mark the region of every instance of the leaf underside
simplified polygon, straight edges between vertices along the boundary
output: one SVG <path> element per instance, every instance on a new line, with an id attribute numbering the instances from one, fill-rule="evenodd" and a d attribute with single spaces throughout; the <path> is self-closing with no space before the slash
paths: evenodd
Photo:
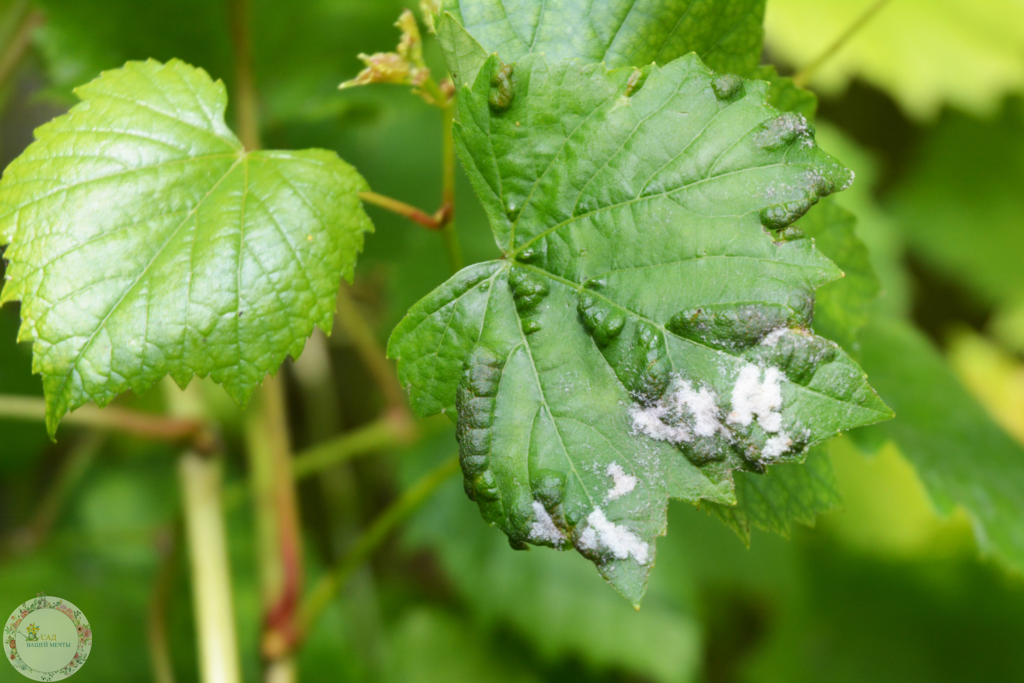
<path id="1" fill-rule="evenodd" d="M 127 389 L 142 393 L 167 373 L 182 387 L 195 375 L 213 377 L 242 405 L 267 373 L 275 371 L 288 353 L 297 357 L 315 324 L 330 331 L 336 291 L 342 276 L 350 278 L 365 232 L 373 229 L 357 198 L 366 181 L 332 152 L 321 150 L 247 152 L 223 121 L 227 99 L 223 84 L 185 63 L 131 62 L 77 89 L 81 104 L 36 131 L 37 140 L 6 169 L 0 187 L 0 233 L 9 263 L 2 301 L 22 301 L 20 339 L 33 342 L 33 370 L 42 374 L 51 436 L 63 415 L 91 400 L 102 406 Z"/>
<path id="2" fill-rule="evenodd" d="M 515 548 L 531 544 L 578 549 L 626 597 L 639 604 L 654 557 L 654 538 L 664 532 L 667 499 L 735 504 L 733 470 L 763 471 L 770 464 L 802 461 L 807 448 L 845 430 L 892 416 L 845 351 L 810 332 L 815 288 L 842 275 L 802 234 L 784 229 L 824 196 L 850 183 L 850 173 L 816 146 L 805 119 L 767 106 L 768 83 L 714 74 L 693 54 L 661 66 L 616 70 L 533 54 L 507 66 L 492 55 L 460 94 L 456 149 L 490 218 L 503 259 L 466 268 L 417 304 L 394 331 L 389 348 L 418 415 L 446 412 L 457 421 L 466 492 L 478 503 L 485 520 L 502 528 Z"/>

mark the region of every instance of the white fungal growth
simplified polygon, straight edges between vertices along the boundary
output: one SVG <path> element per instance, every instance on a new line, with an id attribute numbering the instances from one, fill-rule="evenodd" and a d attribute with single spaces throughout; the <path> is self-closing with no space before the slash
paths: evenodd
<path id="1" fill-rule="evenodd" d="M 666 394 L 656 403 L 646 408 L 635 405 L 630 408 L 634 434 L 642 433 L 656 440 L 665 441 L 677 444 L 691 441 L 693 436 L 704 437 L 712 436 L 724 430 L 718 418 L 719 412 L 716 394 L 706 386 L 696 391 L 691 382 L 676 377 Z M 685 424 L 681 421 L 688 418 Z"/>
<path id="2" fill-rule="evenodd" d="M 613 486 L 608 492 L 606 496 L 606 501 L 613 501 L 618 499 L 634 490 L 638 482 L 637 477 L 626 474 L 622 467 L 616 462 L 612 462 L 608 467 L 606 471 L 607 476 L 611 477 L 613 481 Z"/>
<path id="3" fill-rule="evenodd" d="M 579 541 L 581 548 L 593 550 L 604 549 L 609 551 L 616 559 L 622 560 L 632 557 L 641 565 L 646 564 L 649 560 L 649 546 L 633 533 L 623 526 L 617 525 L 608 520 L 601 508 L 595 508 L 587 518 L 588 526 L 580 535 Z"/>
<path id="4" fill-rule="evenodd" d="M 532 524 L 529 538 L 535 541 L 552 543 L 559 546 L 567 540 L 562 531 L 555 525 L 553 520 L 543 505 L 538 501 L 533 501 L 532 506 L 534 512 L 535 520 Z"/>
<path id="5" fill-rule="evenodd" d="M 761 459 L 767 461 L 772 461 L 777 459 L 792 448 L 793 441 L 785 431 L 780 431 L 777 435 L 770 437 L 767 441 L 761 453 Z"/>
<path id="6" fill-rule="evenodd" d="M 630 410 L 633 427 L 632 433 L 637 434 L 641 433 L 653 439 L 677 444 L 691 441 L 692 436 L 689 430 L 684 426 L 675 426 L 667 424 L 663 419 L 669 417 L 669 408 L 660 400 L 659 402 L 647 408 L 643 408 L 638 405 L 631 405 Z"/>
<path id="7" fill-rule="evenodd" d="M 732 410 L 727 419 L 729 423 L 749 426 L 756 417 L 760 425 L 766 432 L 775 433 L 780 431 L 782 424 L 782 415 L 779 411 L 782 406 L 781 381 L 786 379 L 778 368 L 770 367 L 764 370 L 764 380 L 760 380 L 762 372 L 756 365 L 748 364 L 741 369 L 732 392 Z"/>
<path id="8" fill-rule="evenodd" d="M 780 327 L 771 331 L 762 339 L 761 344 L 765 346 L 774 347 L 785 334 L 789 332 L 789 328 L 785 327 Z"/>

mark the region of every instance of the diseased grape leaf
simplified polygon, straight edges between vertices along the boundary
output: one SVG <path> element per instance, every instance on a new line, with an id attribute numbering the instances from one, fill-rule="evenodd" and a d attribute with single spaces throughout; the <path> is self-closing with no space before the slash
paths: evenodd
<path id="1" fill-rule="evenodd" d="M 19 339 L 33 341 L 33 370 L 42 374 L 47 404 L 47 424 L 52 436 L 63 414 L 91 400 L 103 406 L 126 389 L 143 392 L 168 373 L 183 387 L 195 375 L 213 377 L 242 405 L 268 372 L 274 372 L 288 353 L 297 357 L 314 326 L 331 329 L 336 291 L 342 277 L 350 278 L 366 231 L 373 229 L 357 198 L 366 182 L 334 153 L 322 150 L 248 152 L 224 123 L 225 89 L 202 71 L 175 60 L 166 64 L 132 62 L 76 90 L 82 101 L 69 112 L 36 130 L 37 140 L 6 169 L 0 187 L 0 237 L 7 247 L 8 279 L 0 301 L 22 301 Z"/>
<path id="2" fill-rule="evenodd" d="M 892 415 L 867 384 L 860 368 L 835 344 L 813 335 L 809 328 L 815 288 L 840 276 L 837 268 L 815 249 L 811 240 L 781 232 L 822 197 L 849 184 L 850 172 L 817 148 L 804 118 L 767 106 L 768 83 L 712 74 L 694 54 L 661 66 L 614 70 L 573 60 L 552 63 L 535 54 L 511 66 L 491 56 L 472 86 L 462 89 L 456 146 L 506 258 L 467 267 L 416 305 L 393 333 L 389 348 L 418 415 L 447 412 L 457 423 L 467 493 L 478 502 L 485 520 L 502 528 L 515 548 L 533 544 L 578 548 L 627 597 L 638 604 L 654 557 L 653 538 L 663 533 L 667 498 L 734 504 L 732 470 L 762 471 L 769 464 L 801 461 L 806 448 L 845 430 Z"/>
<path id="3" fill-rule="evenodd" d="M 441 4 L 438 32 L 450 69 L 459 85 L 472 83 L 488 54 L 497 53 L 504 61 L 517 61 L 530 54 L 543 53 L 551 63 L 573 57 L 585 62 L 603 62 L 610 68 L 670 62 L 690 52 L 696 52 L 709 67 L 717 71 L 750 76 L 761 60 L 765 0 L 445 0 Z"/>
<path id="4" fill-rule="evenodd" d="M 901 0 L 887 3 L 815 71 L 811 84 L 819 91 L 833 94 L 845 88 L 852 79 L 860 78 L 888 93 L 909 115 L 919 119 L 933 119 L 946 103 L 976 115 L 991 115 L 1006 94 L 1024 92 L 1024 61 L 1020 58 L 1024 45 L 1024 5 L 1017 0 Z M 764 20 L 767 48 L 794 66 L 803 68 L 821 55 L 874 5 L 878 0 L 771 0 Z"/>

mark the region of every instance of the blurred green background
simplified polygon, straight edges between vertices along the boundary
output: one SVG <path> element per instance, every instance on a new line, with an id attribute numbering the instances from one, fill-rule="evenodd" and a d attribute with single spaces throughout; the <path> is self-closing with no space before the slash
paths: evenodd
<path id="1" fill-rule="evenodd" d="M 1024 5 L 1018 0 L 890 0 L 809 78 L 820 99 L 816 123 L 820 144 L 857 172 L 858 182 L 833 202 L 853 213 L 881 287 L 858 337 L 844 340 L 898 418 L 839 438 L 814 454 L 833 507 L 812 528 L 794 527 L 789 538 L 754 530 L 748 546 L 708 511 L 674 503 L 644 606 L 638 613 L 577 556 L 541 549 L 515 554 L 501 533 L 486 526 L 454 477 L 441 487 L 349 582 L 323 615 L 298 657 L 303 681 L 838 682 L 1024 680 L 1024 160 Z M 58 443 L 50 443 L 41 424 L 0 419 L 0 613 L 43 591 L 76 602 L 92 623 L 96 646 L 76 681 L 152 680 L 154 627 L 165 627 L 175 679 L 196 681 L 197 661 L 186 556 L 181 547 L 175 449 L 62 426 Z M 405 4 L 395 0 L 253 0 L 252 17 L 256 71 L 267 147 L 334 149 L 362 172 L 376 191 L 431 210 L 440 197 L 441 114 L 396 85 L 337 91 L 360 67 L 356 53 L 393 50 L 398 35 L 392 24 Z M 4 166 L 31 141 L 31 130 L 74 103 L 71 88 L 128 59 L 185 59 L 232 85 L 233 68 L 227 10 L 207 0 L 0 2 L 0 163 Z M 454 429 L 443 419 L 425 424 L 418 442 L 345 462 L 299 486 L 307 568 L 313 578 L 345 556 L 359 535 L 401 492 L 455 451 Z M 450 275 L 438 235 L 371 207 L 377 229 L 360 260 L 351 294 L 382 343 L 407 308 Z M 344 329 L 337 329 L 321 356 L 288 363 L 289 404 L 297 450 L 373 421 L 384 403 Z M 811 62 L 875 3 L 868 0 L 768 0 L 764 60 L 789 75 Z M 251 507 L 239 496 L 228 500 L 228 528 L 245 680 L 259 680 L 260 597 Z M 19 310 L 0 308 L 0 395 L 42 395 L 27 345 L 15 344 Z M 201 384 L 227 443 L 227 485 L 245 486 L 240 414 L 216 386 Z M 467 182 L 460 177 L 457 227 L 469 262 L 498 254 Z M 161 412 L 163 393 L 119 400 L 138 410 Z M 442 74 L 439 50 L 428 40 L 428 61 Z M 754 526 L 775 527 L 770 509 Z M 813 522 L 820 504 L 795 516 Z M 20 680 L 4 664 L 0 680 Z"/>

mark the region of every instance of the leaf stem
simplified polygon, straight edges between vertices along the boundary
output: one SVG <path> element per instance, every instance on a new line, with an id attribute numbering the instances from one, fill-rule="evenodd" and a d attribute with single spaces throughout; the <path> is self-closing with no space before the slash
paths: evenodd
<path id="1" fill-rule="evenodd" d="M 28 0 L 23 0 L 12 7 L 7 15 L 13 19 L 10 23 L 14 27 L 6 37 L 6 44 L 0 54 L 0 88 L 5 86 L 31 44 L 33 30 L 44 22 L 44 15 L 40 11 L 32 9 Z"/>
<path id="2" fill-rule="evenodd" d="M 324 610 L 355 570 L 371 557 L 394 529 L 424 503 L 435 490 L 459 469 L 458 457 L 453 456 L 425 476 L 404 493 L 372 523 L 370 527 L 358 540 L 342 562 L 323 576 L 303 602 L 301 612 L 302 633 L 308 633 Z"/>
<path id="3" fill-rule="evenodd" d="M 120 432 L 151 440 L 190 444 L 192 448 L 200 452 L 209 452 L 216 449 L 217 439 L 211 426 L 199 420 L 168 417 L 144 413 L 114 406 L 101 409 L 93 405 L 85 405 L 65 417 L 62 424 L 92 428 L 102 431 Z M 46 413 L 45 399 L 26 396 L 0 395 L 0 419 L 35 421 L 44 421 Z"/>
<path id="4" fill-rule="evenodd" d="M 455 101 L 454 96 L 443 110 L 442 167 L 442 207 L 447 209 L 447 223 L 442 227 L 444 240 L 449 262 L 454 273 L 460 271 L 465 265 L 460 242 L 457 233 L 454 219 L 456 180 L 456 161 L 454 145 L 454 131 Z"/>
<path id="5" fill-rule="evenodd" d="M 191 569 L 193 605 L 196 620 L 201 679 L 205 683 L 241 683 L 232 600 L 232 590 L 221 496 L 221 473 L 219 461 L 204 457 L 190 450 L 180 458 L 179 473 L 182 490 L 186 537 L 188 545 Z"/>
<path id="6" fill-rule="evenodd" d="M 801 88 L 805 88 L 818 69 L 833 56 L 882 9 L 887 5 L 890 0 L 878 0 L 861 15 L 830 45 L 815 59 L 800 70 L 793 78 L 794 85 Z"/>
<path id="7" fill-rule="evenodd" d="M 252 151 L 262 148 L 260 132 L 259 113 L 259 102 L 255 82 L 251 42 L 249 0 L 229 0 L 229 14 L 235 65 L 236 90 L 233 100 L 237 108 L 236 113 L 239 131 L 239 137 L 246 149 Z"/>
<path id="8" fill-rule="evenodd" d="M 368 191 L 359 193 L 360 198 L 365 202 L 382 208 L 409 219 L 430 230 L 441 231 L 450 223 L 451 215 L 450 208 L 444 205 L 433 214 L 429 214 L 423 210 L 400 201 L 375 192 Z"/>

